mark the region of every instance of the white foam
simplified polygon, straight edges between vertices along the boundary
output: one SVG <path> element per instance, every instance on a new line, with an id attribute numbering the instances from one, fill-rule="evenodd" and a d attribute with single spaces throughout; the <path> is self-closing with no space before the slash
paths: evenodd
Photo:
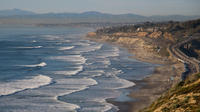
<path id="1" fill-rule="evenodd" d="M 92 45 L 88 43 L 77 42 L 76 44 L 75 42 L 75 45 L 88 46 Z"/>
<path id="2" fill-rule="evenodd" d="M 67 108 L 66 111 L 68 110 L 76 112 L 74 111 L 79 108 L 80 108 L 80 106 L 75 104 L 68 103 L 60 101 L 58 99 L 59 96 L 55 96 L 54 98 L 56 101 L 57 102 L 61 103 L 60 104 L 64 105 L 65 108 Z M 56 108 L 56 110 L 57 110 L 57 109 Z"/>
<path id="3" fill-rule="evenodd" d="M 75 75 L 82 71 L 83 70 L 83 66 L 78 66 L 80 67 L 73 67 L 77 70 L 67 71 L 55 71 L 52 73 L 56 74 L 69 75 Z"/>
<path id="4" fill-rule="evenodd" d="M 74 48 L 74 46 L 69 46 L 71 47 L 61 47 L 57 50 L 69 50 Z"/>
<path id="5" fill-rule="evenodd" d="M 112 109 L 113 108 L 115 108 L 116 111 L 120 110 L 115 106 L 111 104 L 106 102 L 106 99 L 108 98 L 103 98 L 105 99 L 99 99 L 93 100 L 93 101 L 101 103 L 101 104 L 105 106 L 100 106 L 86 107 L 81 109 L 81 111 L 88 112 L 86 111 L 99 112 L 106 112 Z"/>
<path id="6" fill-rule="evenodd" d="M 85 52 L 92 52 L 98 50 L 102 48 L 103 44 L 98 44 L 100 45 L 93 45 L 78 47 L 80 48 L 76 49 L 76 52 L 80 52 L 78 53 Z"/>
<path id="7" fill-rule="evenodd" d="M 54 35 L 42 35 L 42 37 L 44 37 L 48 39 L 49 40 L 56 40 L 62 38 L 60 36 Z"/>
<path id="8" fill-rule="evenodd" d="M 126 88 L 131 87 L 136 85 L 136 84 L 130 81 L 123 79 L 120 78 L 114 75 L 113 75 L 111 76 L 110 76 L 102 80 L 99 81 L 102 83 L 99 83 L 103 85 L 100 85 L 104 87 L 104 89 L 111 89 L 112 90 Z M 103 86 L 106 85 L 108 86 Z"/>
<path id="9" fill-rule="evenodd" d="M 0 96 L 2 95 L 6 95 L 13 94 L 13 93 L 21 91 L 27 89 L 40 88 L 38 87 L 50 84 L 52 79 L 50 77 L 42 75 L 38 75 L 38 76 L 31 77 L 30 79 L 25 79 L 13 81 L 12 82 L 0 83 Z"/>
<path id="10" fill-rule="evenodd" d="M 36 46 L 33 48 L 42 48 L 44 46 Z"/>
<path id="11" fill-rule="evenodd" d="M 97 112 L 105 112 L 110 110 L 113 109 L 116 111 L 118 111 L 118 108 L 115 106 L 111 104 L 106 102 L 106 99 L 113 98 L 115 98 L 119 96 L 120 94 L 117 89 L 126 88 L 136 85 L 135 84 L 129 81 L 122 79 L 121 79 L 117 77 L 113 77 L 111 78 L 105 78 L 105 80 L 101 81 L 102 80 L 98 80 L 98 84 L 99 83 L 95 88 L 95 90 L 98 89 L 96 90 L 101 90 L 100 92 L 105 90 L 105 92 L 100 93 L 98 97 L 94 95 L 91 94 L 91 98 L 90 95 L 85 96 L 88 97 L 89 97 L 86 102 L 88 101 L 88 102 L 92 101 L 90 102 L 97 102 L 97 104 L 98 106 L 83 106 L 81 109 L 81 111 L 88 112 L 86 111 L 90 112 L 88 111 Z M 116 89 L 117 91 L 115 91 Z M 88 104 L 90 105 L 90 103 Z M 108 91 L 110 92 L 107 92 Z M 99 103 L 101 104 L 98 104 Z"/>
<path id="12" fill-rule="evenodd" d="M 103 70 L 93 70 L 91 71 L 87 71 L 83 72 L 87 75 L 85 76 L 92 77 L 98 77 L 105 73 Z"/>
<path id="13" fill-rule="evenodd" d="M 115 108 L 117 112 L 119 110 L 117 106 L 112 105 L 111 103 L 107 103 L 105 100 L 104 102 L 102 102 L 105 106 L 102 111 L 102 112 L 106 112 L 112 109 L 113 108 Z"/>
<path id="14" fill-rule="evenodd" d="M 94 50 L 98 50 L 102 48 L 103 44 L 101 44 L 100 45 L 92 46 L 96 49 Z"/>
<path id="15" fill-rule="evenodd" d="M 109 48 L 109 50 L 105 50 L 101 53 L 96 56 L 99 58 L 104 58 L 111 57 L 115 57 L 119 56 L 119 52 L 120 54 L 119 49 L 118 47 L 114 47 L 110 50 Z"/>
<path id="16" fill-rule="evenodd" d="M 0 103 L 0 107 L 8 106 L 14 106 L 19 109 L 12 110 L 14 109 L 10 109 L 11 111 L 16 112 L 76 112 L 76 110 L 74 109 L 81 108 L 78 105 L 60 101 L 58 98 L 60 96 L 66 95 L 74 92 L 81 91 L 88 88 L 88 86 L 95 85 L 98 83 L 94 80 L 90 78 L 63 78 L 65 79 L 61 79 L 55 80 L 55 83 L 51 85 L 46 86 L 36 89 L 31 90 L 23 91 L 23 93 L 18 93 L 18 96 L 20 97 L 7 97 L 3 99 L 1 97 L 0 102 L 7 100 L 3 103 Z M 27 106 L 27 108 L 24 108 L 24 106 Z"/>
<path id="17" fill-rule="evenodd" d="M 106 56 L 106 58 L 104 58 L 100 60 L 95 60 L 95 62 L 102 63 L 107 66 L 111 65 L 110 58 L 109 60 Z"/>
<path id="18" fill-rule="evenodd" d="M 66 61 L 73 62 L 77 62 L 77 64 L 84 64 L 85 63 L 87 59 L 86 60 L 83 56 L 79 55 L 68 55 L 66 56 L 59 56 L 49 57 L 49 59 L 56 60 Z"/>
<path id="19" fill-rule="evenodd" d="M 103 63 L 106 65 L 111 65 L 111 63 L 109 59 L 104 59 Z"/>
<path id="20" fill-rule="evenodd" d="M 34 43 L 38 41 L 34 40 L 32 42 Z"/>
<path id="21" fill-rule="evenodd" d="M 97 81 L 91 78 L 87 78 L 85 77 L 83 78 L 74 78 L 60 79 L 56 81 L 56 84 L 60 86 L 60 88 L 62 88 L 60 91 L 63 91 L 65 92 L 59 92 L 59 91 L 59 90 L 56 91 L 57 94 L 55 95 L 60 96 L 61 96 L 73 93 L 79 91 L 81 91 L 88 88 L 88 86 L 95 85 L 99 84 L 96 82 Z M 55 93 L 55 92 L 53 93 L 54 95 Z M 64 90 L 62 89 L 65 88 Z"/>
<path id="22" fill-rule="evenodd" d="M 117 77 L 116 80 L 117 78 L 117 82 L 123 84 L 121 86 L 113 88 L 114 89 L 119 89 L 131 87 L 136 85 L 136 84 L 130 81 L 123 79 Z"/>
<path id="23" fill-rule="evenodd" d="M 42 48 L 44 46 L 36 46 L 32 47 L 17 47 L 15 48 L 26 49 L 33 49 L 36 48 L 34 49 L 38 48 Z"/>
<path id="24" fill-rule="evenodd" d="M 62 42 L 66 42 L 67 43 L 72 41 L 69 40 L 62 40 Z"/>
<path id="25" fill-rule="evenodd" d="M 41 62 L 41 63 L 33 65 L 20 65 L 18 66 L 31 67 L 43 67 L 47 65 L 45 62 Z"/>
<path id="26" fill-rule="evenodd" d="M 95 85 L 99 83 L 95 82 L 97 81 L 91 78 L 88 78 L 84 77 L 82 78 L 75 78 L 61 79 L 58 80 L 57 83 L 60 83 L 73 86 L 74 84 L 76 88 L 77 87 L 79 86 L 77 85 Z M 67 83 L 66 81 L 67 79 Z"/>

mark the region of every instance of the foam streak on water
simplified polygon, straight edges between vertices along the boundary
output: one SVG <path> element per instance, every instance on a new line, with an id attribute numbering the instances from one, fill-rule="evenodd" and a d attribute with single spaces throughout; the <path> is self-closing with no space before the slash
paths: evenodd
<path id="1" fill-rule="evenodd" d="M 24 49 L 31 49 L 38 48 L 42 48 L 44 46 L 36 46 L 32 47 L 17 47 L 15 48 Z"/>
<path id="2" fill-rule="evenodd" d="M 69 50 L 74 48 L 74 46 L 69 46 L 71 47 L 60 47 L 59 50 Z"/>
<path id="3" fill-rule="evenodd" d="M 26 91 L 16 94 L 18 96 L 22 98 L 18 99 L 17 97 L 9 97 L 7 98 L 5 97 L 1 99 L 0 100 L 1 101 L 3 99 L 8 101 L 0 104 L 0 108 L 4 110 L 4 106 L 8 104 L 11 106 L 16 106 L 19 108 L 23 108 L 24 112 L 41 112 L 45 111 L 52 112 L 58 111 L 60 112 L 73 111 L 79 107 L 78 105 L 60 101 L 58 98 L 60 96 L 70 94 L 74 92 L 80 91 L 85 89 L 89 86 L 97 84 L 98 83 L 94 80 L 89 78 L 70 78 L 66 79 L 61 79 L 55 80 L 55 83 L 51 85 L 39 88 L 39 89 L 32 90 Z M 16 112 L 21 112 L 22 110 L 18 109 L 20 110 L 13 110 Z M 22 107 L 25 105 L 29 107 L 28 108 L 24 108 Z"/>
<path id="4" fill-rule="evenodd" d="M 41 63 L 33 65 L 18 65 L 18 66 L 31 67 L 43 67 L 47 65 L 45 62 L 41 62 Z"/>
<path id="5" fill-rule="evenodd" d="M 29 89 L 38 88 L 38 87 L 50 84 L 52 79 L 50 77 L 42 75 L 39 75 L 31 78 L 19 80 L 14 81 L 5 83 L 0 83 L 0 96 L 3 95 L 7 95 L 12 94 L 16 92 L 23 91 L 21 90 Z"/>
<path id="6" fill-rule="evenodd" d="M 75 67 L 75 70 L 68 71 L 70 70 L 66 71 L 55 71 L 52 73 L 56 74 L 67 75 L 75 75 L 82 71 L 83 70 L 83 66 L 82 66 Z"/>
<path id="7" fill-rule="evenodd" d="M 72 62 L 76 62 L 77 64 L 81 64 L 85 63 L 87 59 L 86 59 L 80 55 L 70 55 L 66 56 L 61 56 L 51 57 L 48 59 L 56 60 L 67 61 Z"/>

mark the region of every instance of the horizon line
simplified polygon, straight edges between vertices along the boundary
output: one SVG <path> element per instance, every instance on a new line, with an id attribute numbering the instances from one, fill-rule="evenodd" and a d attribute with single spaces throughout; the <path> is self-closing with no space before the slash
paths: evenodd
<path id="1" fill-rule="evenodd" d="M 16 8 L 11 8 L 9 9 L 0 9 L 0 11 L 13 10 L 18 10 L 31 12 L 37 14 L 51 14 L 49 13 L 57 14 L 70 13 L 81 14 L 89 12 L 94 12 L 103 14 L 118 15 L 123 15 L 130 14 L 135 15 L 148 17 L 155 16 L 200 16 L 200 15 L 192 15 L 178 14 L 174 14 L 160 15 L 162 14 L 150 15 L 150 16 L 134 13 L 116 13 L 118 14 L 114 13 L 104 12 L 101 11 L 91 10 L 80 12 L 41 12 L 41 13 L 36 11 L 24 9 Z"/>

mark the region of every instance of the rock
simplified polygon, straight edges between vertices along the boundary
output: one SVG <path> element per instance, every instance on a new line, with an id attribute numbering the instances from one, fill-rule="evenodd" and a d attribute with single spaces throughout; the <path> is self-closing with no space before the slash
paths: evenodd
<path id="1" fill-rule="evenodd" d="M 146 37 L 148 34 L 148 32 L 138 32 L 137 35 L 139 37 Z"/>
<path id="2" fill-rule="evenodd" d="M 137 38 L 124 37 L 120 37 L 117 41 L 117 43 L 129 46 L 135 45 L 134 44 L 139 41 L 141 40 Z"/>
<path id="3" fill-rule="evenodd" d="M 165 32 L 163 36 L 164 36 L 164 38 L 169 40 L 174 41 L 174 39 L 171 33 Z"/>
<path id="4" fill-rule="evenodd" d="M 116 32 L 118 33 L 114 33 L 113 36 L 120 37 L 126 37 L 133 36 L 137 36 L 137 33 L 128 33 L 120 32 Z"/>
<path id="5" fill-rule="evenodd" d="M 162 36 L 162 32 L 160 31 L 156 31 L 158 32 L 154 32 L 149 35 L 149 37 L 154 38 L 158 38 Z"/>
<path id="6" fill-rule="evenodd" d="M 89 37 L 95 37 L 97 34 L 94 32 L 90 32 L 86 35 Z"/>

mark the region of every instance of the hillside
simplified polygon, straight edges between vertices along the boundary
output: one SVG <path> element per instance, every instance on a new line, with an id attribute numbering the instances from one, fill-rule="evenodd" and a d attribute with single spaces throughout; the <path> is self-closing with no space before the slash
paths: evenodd
<path id="1" fill-rule="evenodd" d="M 13 16 L 17 16 L 21 15 L 26 16 L 31 15 L 35 15 L 36 13 L 29 11 L 22 10 L 18 9 L 10 9 L 6 10 L 0 10 L 0 17 L 4 17 Z"/>
<path id="2" fill-rule="evenodd" d="M 133 36 L 142 37 L 148 37 L 153 38 L 155 39 L 164 37 L 165 38 L 172 41 L 178 40 L 184 37 L 186 37 L 190 36 L 195 33 L 200 33 L 200 19 L 196 20 L 195 20 L 183 22 L 175 22 L 173 21 L 156 23 L 148 22 L 140 24 L 134 25 L 129 25 L 117 27 L 112 27 L 108 28 L 100 29 L 96 31 L 97 35 L 100 34 L 110 34 L 118 36 L 130 36 L 135 37 Z"/>
<path id="3" fill-rule="evenodd" d="M 195 20 L 183 22 L 176 22 L 172 21 L 166 22 L 161 22 L 157 23 L 147 22 L 142 24 L 132 25 L 127 25 L 121 26 L 111 27 L 100 29 L 99 29 L 95 32 L 92 34 L 97 36 L 99 35 L 110 36 L 108 37 L 113 38 L 113 37 L 116 39 L 124 37 L 134 38 L 137 37 L 141 37 L 141 38 L 145 37 L 144 39 L 148 41 L 154 48 L 156 50 L 160 49 L 160 55 L 166 56 L 169 55 L 166 50 L 168 49 L 166 48 L 174 43 L 181 41 L 195 34 L 200 33 L 200 19 L 196 20 Z M 197 45 L 198 45 L 196 41 L 196 48 L 198 48 Z M 198 52 L 200 51 L 195 50 Z"/>
<path id="4" fill-rule="evenodd" d="M 200 73 L 192 75 L 185 81 L 183 81 L 179 83 L 174 87 L 164 94 L 157 100 L 147 108 L 141 111 L 142 112 L 200 112 Z"/>

